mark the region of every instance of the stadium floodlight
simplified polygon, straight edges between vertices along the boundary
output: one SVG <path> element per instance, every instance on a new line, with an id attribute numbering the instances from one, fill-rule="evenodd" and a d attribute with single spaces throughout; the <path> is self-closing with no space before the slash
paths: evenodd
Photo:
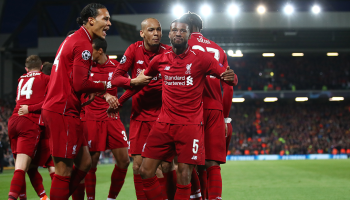
<path id="1" fill-rule="evenodd" d="M 274 57 L 276 55 L 273 53 L 263 53 L 262 56 L 265 57 Z"/>
<path id="2" fill-rule="evenodd" d="M 264 102 L 275 102 L 279 99 L 276 97 L 266 97 L 264 100 Z"/>
<path id="3" fill-rule="evenodd" d="M 175 5 L 177 6 L 174 6 L 172 11 L 173 15 L 177 16 L 175 17 L 180 17 L 184 14 L 184 10 L 183 6 L 179 5 Z"/>
<path id="4" fill-rule="evenodd" d="M 316 5 L 314 5 L 311 9 L 314 14 L 318 14 L 322 11 L 321 10 L 320 6 Z"/>
<path id="5" fill-rule="evenodd" d="M 236 16 L 239 12 L 239 7 L 237 5 L 233 4 L 231 4 L 228 8 L 228 10 L 227 10 L 230 15 L 232 16 Z"/>
<path id="6" fill-rule="evenodd" d="M 274 76 L 274 72 L 270 72 L 270 75 L 271 77 Z"/>
<path id="7" fill-rule="evenodd" d="M 344 97 L 333 97 L 328 100 L 330 101 L 343 101 L 344 99 Z"/>
<path id="8" fill-rule="evenodd" d="M 236 50 L 236 52 L 231 56 L 234 57 L 243 57 L 243 55 L 241 50 Z"/>
<path id="9" fill-rule="evenodd" d="M 200 10 L 201 10 L 201 14 L 205 16 L 209 16 L 210 15 L 212 10 L 210 6 L 206 4 L 202 6 Z"/>
<path id="10" fill-rule="evenodd" d="M 227 53 L 229 56 L 233 57 L 234 53 L 233 50 L 228 50 Z"/>
<path id="11" fill-rule="evenodd" d="M 304 53 L 292 53 L 292 56 L 295 57 L 303 57 L 304 55 Z"/>
<path id="12" fill-rule="evenodd" d="M 117 59 L 117 55 L 109 55 L 109 58 L 112 59 Z"/>
<path id="13" fill-rule="evenodd" d="M 260 14 L 264 14 L 266 11 L 266 10 L 265 6 L 261 5 L 260 4 L 257 8 L 257 12 Z"/>
<path id="14" fill-rule="evenodd" d="M 338 56 L 340 54 L 337 52 L 329 52 L 328 51 L 327 56 Z"/>
<path id="15" fill-rule="evenodd" d="M 286 14 L 289 15 L 293 13 L 294 11 L 294 7 L 291 5 L 287 4 L 284 8 L 285 9 L 283 9 Z"/>
<path id="16" fill-rule="evenodd" d="M 297 102 L 303 102 L 308 101 L 308 97 L 296 97 L 295 100 Z"/>
<path id="17" fill-rule="evenodd" d="M 232 98 L 232 102 L 235 103 L 240 103 L 245 101 L 245 98 Z"/>

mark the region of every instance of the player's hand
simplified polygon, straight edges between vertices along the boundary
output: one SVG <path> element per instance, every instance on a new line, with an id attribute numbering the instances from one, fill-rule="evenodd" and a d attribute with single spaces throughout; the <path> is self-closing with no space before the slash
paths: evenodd
<path id="1" fill-rule="evenodd" d="M 220 75 L 222 80 L 229 82 L 233 82 L 235 78 L 235 74 L 233 70 L 229 68 L 231 67 L 227 66 L 227 68 L 225 72 L 224 72 Z"/>
<path id="2" fill-rule="evenodd" d="M 28 105 L 20 105 L 20 107 L 18 111 L 18 115 L 20 116 L 24 115 L 29 114 Z"/>
<path id="3" fill-rule="evenodd" d="M 120 103 L 119 104 L 118 98 L 108 93 L 107 92 L 104 96 L 104 97 L 106 101 L 107 103 L 108 101 L 109 106 L 115 109 L 119 107 Z"/>
<path id="4" fill-rule="evenodd" d="M 130 84 L 132 86 L 143 86 L 149 84 L 150 80 L 151 81 L 153 77 L 144 75 L 144 71 L 146 70 L 142 70 L 138 76 L 136 77 L 137 78 L 131 79 Z"/>
<path id="5" fill-rule="evenodd" d="M 118 115 L 118 114 L 120 107 L 116 108 L 109 107 L 106 112 L 107 112 L 108 117 L 112 118 L 116 118 Z"/>
<path id="6" fill-rule="evenodd" d="M 89 99 L 81 105 L 84 106 L 85 106 L 90 104 L 94 99 L 96 95 L 96 93 L 89 93 L 91 94 L 86 94 L 84 98 L 87 98 L 89 95 Z"/>

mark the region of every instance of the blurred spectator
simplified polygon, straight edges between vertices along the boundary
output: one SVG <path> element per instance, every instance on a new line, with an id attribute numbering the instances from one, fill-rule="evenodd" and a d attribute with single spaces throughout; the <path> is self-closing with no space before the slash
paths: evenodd
<path id="1" fill-rule="evenodd" d="M 252 154 L 257 152 L 267 154 L 279 154 L 283 153 L 283 155 L 325 153 L 332 153 L 334 148 L 338 153 L 342 152 L 346 152 L 350 153 L 350 102 L 307 102 L 301 103 L 291 102 L 259 103 L 255 104 L 246 102 L 241 104 L 233 104 L 230 115 L 234 116 L 232 122 L 233 130 L 233 134 L 230 147 L 231 153 L 237 155 Z"/>
<path id="2" fill-rule="evenodd" d="M 237 87 L 238 90 L 293 90 L 339 90 L 350 89 L 350 60 L 346 57 L 339 56 L 337 57 L 315 56 L 299 57 L 283 57 L 265 58 L 260 55 L 255 57 L 251 55 L 249 55 L 242 58 L 228 58 L 229 65 L 239 77 L 239 83 Z"/>

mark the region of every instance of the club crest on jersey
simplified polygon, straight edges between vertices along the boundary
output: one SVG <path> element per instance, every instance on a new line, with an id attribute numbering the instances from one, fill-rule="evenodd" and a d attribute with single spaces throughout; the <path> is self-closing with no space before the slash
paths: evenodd
<path id="1" fill-rule="evenodd" d="M 113 72 L 109 72 L 109 75 L 108 80 L 111 80 L 113 75 Z"/>
<path id="2" fill-rule="evenodd" d="M 187 72 L 186 70 L 185 74 L 191 74 L 191 70 L 192 62 L 191 64 L 187 64 L 186 66 Z"/>
<path id="3" fill-rule="evenodd" d="M 127 59 L 125 55 L 123 55 L 122 60 L 121 58 L 120 64 L 124 64 L 125 63 Z"/>
<path id="4" fill-rule="evenodd" d="M 91 55 L 91 53 L 87 50 L 86 50 L 82 52 L 82 56 L 83 60 L 87 60 L 90 59 Z"/>

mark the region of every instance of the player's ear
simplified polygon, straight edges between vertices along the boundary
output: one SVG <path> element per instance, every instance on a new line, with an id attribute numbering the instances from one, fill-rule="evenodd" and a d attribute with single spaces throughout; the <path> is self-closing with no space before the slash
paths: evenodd
<path id="1" fill-rule="evenodd" d="M 140 30 L 140 35 L 143 39 L 144 38 L 144 34 L 143 30 Z"/>
<path id="2" fill-rule="evenodd" d="M 103 53 L 103 49 L 101 48 L 97 51 L 101 54 Z"/>
<path id="3" fill-rule="evenodd" d="M 93 17 L 89 17 L 88 19 L 88 23 L 92 26 L 93 26 L 95 19 Z"/>

